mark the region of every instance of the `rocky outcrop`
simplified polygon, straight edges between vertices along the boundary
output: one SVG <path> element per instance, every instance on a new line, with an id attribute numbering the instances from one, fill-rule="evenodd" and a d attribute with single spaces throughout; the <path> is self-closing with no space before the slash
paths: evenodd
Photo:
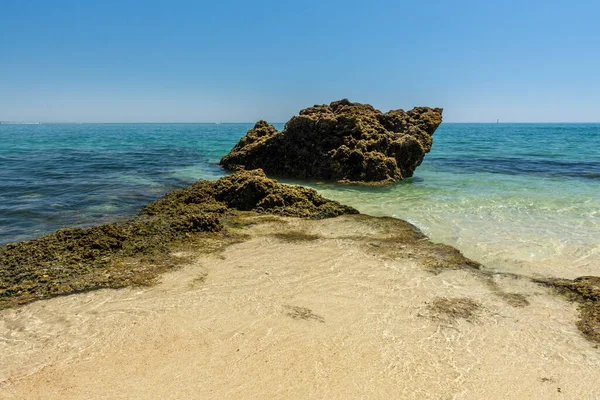
<path id="1" fill-rule="evenodd" d="M 566 298 L 579 304 L 579 319 L 577 326 L 581 332 L 587 339 L 600 343 L 600 277 L 596 276 L 583 276 L 573 280 L 565 279 L 548 279 L 540 278 L 533 281 L 555 289 L 560 294 L 565 296 Z"/>
<path id="2" fill-rule="evenodd" d="M 64 229 L 27 242 L 13 243 L 0 248 L 0 309 L 44 298 L 97 289 L 152 284 L 159 273 L 169 270 L 184 260 L 173 255 L 173 250 L 180 246 L 191 246 L 200 251 L 214 250 L 240 240 L 240 234 L 223 228 L 234 221 L 239 210 L 316 219 L 334 217 L 343 214 L 358 214 L 355 209 L 324 198 L 314 190 L 296 186 L 283 185 L 266 177 L 261 170 L 253 171 L 241 171 L 216 181 L 200 181 L 187 188 L 173 191 L 156 201 L 147 205 L 137 217 L 120 224 L 106 224 L 83 229 L 78 228 Z"/>
<path id="3" fill-rule="evenodd" d="M 282 132 L 264 121 L 259 121 L 220 162 L 221 166 L 228 171 L 262 168 L 266 173 L 275 176 L 382 185 L 390 184 L 411 176 L 432 146 L 432 136 L 442 120 L 442 108 L 418 107 L 406 112 L 402 110 L 394 110 L 384 113 L 367 104 L 353 103 L 345 99 L 326 105 L 317 105 L 303 110 L 287 122 Z"/>
<path id="4" fill-rule="evenodd" d="M 240 171 L 215 181 L 199 181 L 185 189 L 176 190 L 167 194 L 162 198 L 146 206 L 142 213 L 151 216 L 176 216 L 192 212 L 196 213 L 209 212 L 223 212 L 230 209 L 305 218 L 318 219 L 333 217 L 344 214 L 355 214 L 359 212 L 353 208 L 325 198 L 320 195 L 313 189 L 282 184 L 268 178 L 261 169 L 249 171 Z"/>

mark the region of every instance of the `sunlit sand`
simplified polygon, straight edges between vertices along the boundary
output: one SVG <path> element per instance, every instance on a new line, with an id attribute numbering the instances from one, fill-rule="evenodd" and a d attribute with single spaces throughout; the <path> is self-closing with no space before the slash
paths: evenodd
<path id="1" fill-rule="evenodd" d="M 200 255 L 189 265 L 161 277 L 161 283 L 153 287 L 98 291 L 50 299 L 0 312 L 0 397 L 9 399 L 194 398 L 327 398 L 504 399 L 508 398 L 589 399 L 600 397 L 600 352 L 597 345 L 585 339 L 576 328 L 577 307 L 524 277 L 484 273 L 424 257 L 422 248 L 393 239 L 396 232 L 410 228 L 404 222 L 358 215 L 315 221 L 273 217 L 253 217 L 257 223 L 243 230 L 251 236 L 247 241 L 229 246 L 221 253 Z"/>

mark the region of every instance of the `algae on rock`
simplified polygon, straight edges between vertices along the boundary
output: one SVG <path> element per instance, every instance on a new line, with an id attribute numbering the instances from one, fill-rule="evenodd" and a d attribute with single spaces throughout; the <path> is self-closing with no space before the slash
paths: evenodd
<path id="1" fill-rule="evenodd" d="M 534 281 L 554 289 L 560 294 L 564 295 L 570 300 L 578 303 L 579 307 L 580 317 L 577 326 L 583 335 L 591 341 L 600 342 L 600 277 L 594 276 L 583 276 L 573 280 L 565 279 L 535 279 Z"/>
<path id="2" fill-rule="evenodd" d="M 279 131 L 264 121 L 259 121 L 220 162 L 221 166 L 228 171 L 261 168 L 269 175 L 304 179 L 311 178 L 350 183 L 359 183 L 375 185 L 387 185 L 412 176 L 415 170 L 431 147 L 433 134 L 442 121 L 442 108 L 417 107 L 409 111 L 395 110 L 384 113 L 367 104 L 353 103 L 345 99 L 326 105 L 316 105 L 303 110 L 287 122 L 283 131 Z"/>
<path id="3" fill-rule="evenodd" d="M 102 288 L 116 288 L 134 285 L 145 285 L 153 283 L 158 274 L 174 267 L 183 260 L 172 255 L 175 246 L 194 245 L 202 249 L 216 249 L 242 239 L 240 235 L 223 228 L 223 221 L 231 219 L 236 210 L 241 210 L 317 219 L 358 212 L 352 208 L 324 198 L 311 189 L 284 185 L 267 178 L 261 170 L 239 172 L 214 182 L 200 181 L 187 188 L 170 192 L 160 199 L 147 205 L 138 216 L 125 223 L 100 225 L 85 229 L 64 229 L 27 242 L 13 243 L 0 247 L 0 309 L 44 298 Z"/>

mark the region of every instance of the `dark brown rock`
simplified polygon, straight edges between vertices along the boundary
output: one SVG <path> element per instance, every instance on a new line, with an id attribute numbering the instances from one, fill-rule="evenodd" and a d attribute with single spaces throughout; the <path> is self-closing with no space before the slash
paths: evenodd
<path id="1" fill-rule="evenodd" d="M 417 107 L 409 111 L 395 110 L 383 113 L 367 104 L 352 103 L 345 99 L 326 105 L 316 105 L 300 111 L 299 115 L 291 118 L 281 132 L 264 121 L 259 121 L 220 162 L 221 166 L 228 171 L 262 168 L 268 175 L 306 179 L 311 178 L 350 183 L 390 184 L 411 176 L 431 147 L 433 134 L 442 121 L 442 108 Z"/>

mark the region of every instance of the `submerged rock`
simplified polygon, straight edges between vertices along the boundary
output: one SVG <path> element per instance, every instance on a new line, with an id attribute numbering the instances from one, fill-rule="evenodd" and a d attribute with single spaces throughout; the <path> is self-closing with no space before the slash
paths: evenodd
<path id="1" fill-rule="evenodd" d="M 554 289 L 559 293 L 566 296 L 566 298 L 579 304 L 580 318 L 576 325 L 582 333 L 587 339 L 600 343 L 600 277 L 596 276 L 583 276 L 573 280 L 565 279 L 534 279 L 534 281 Z"/>
<path id="2" fill-rule="evenodd" d="M 239 172 L 216 181 L 200 181 L 187 188 L 170 192 L 160 199 L 147 205 L 138 216 L 124 223 L 100 225 L 84 229 L 77 228 L 61 230 L 30 241 L 9 244 L 0 248 L 0 309 L 44 298 L 97 289 L 152 284 L 158 274 L 172 268 L 184 260 L 173 255 L 173 249 L 184 244 L 202 251 L 216 250 L 228 244 L 241 240 L 241 236 L 223 229 L 223 219 L 227 216 L 231 219 L 236 210 L 241 210 L 317 219 L 359 213 L 355 209 L 324 198 L 311 189 L 284 185 L 267 178 L 261 170 Z"/>
<path id="3" fill-rule="evenodd" d="M 283 177 L 311 178 L 350 183 L 359 183 L 387 185 L 412 176 L 415 170 L 431 147 L 433 134 L 442 121 L 442 108 L 418 107 L 406 112 L 402 110 L 394 110 L 384 113 L 367 104 L 353 103 L 345 99 L 326 105 L 317 105 L 303 110 L 287 122 L 282 132 L 264 121 L 259 121 L 220 162 L 221 166 L 228 171 L 262 168 L 267 174 Z"/>

